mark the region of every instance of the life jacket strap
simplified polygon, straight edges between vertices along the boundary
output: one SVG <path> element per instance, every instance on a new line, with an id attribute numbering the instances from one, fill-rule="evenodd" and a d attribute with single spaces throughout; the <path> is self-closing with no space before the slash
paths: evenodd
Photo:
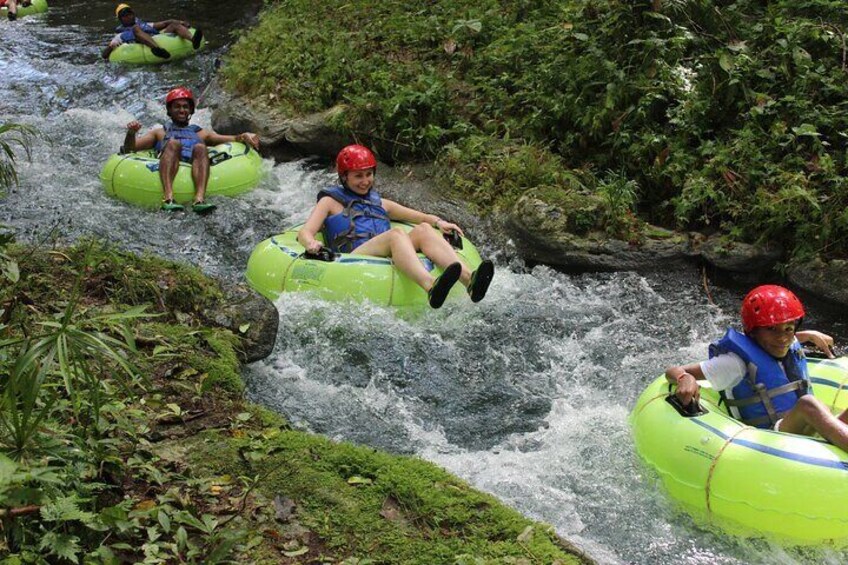
<path id="1" fill-rule="evenodd" d="M 343 215 L 348 218 L 349 226 L 347 230 L 337 235 L 335 239 L 331 242 L 331 247 L 343 253 L 352 252 L 356 239 L 370 239 L 379 234 L 373 231 L 363 232 L 357 232 L 355 222 L 356 218 L 363 217 L 379 219 L 387 219 L 387 216 L 380 214 L 373 214 L 368 211 L 354 210 L 353 208 L 354 204 L 368 201 L 356 200 L 352 200 L 345 205 L 345 209 Z"/>
<path id="2" fill-rule="evenodd" d="M 742 419 L 743 422 L 750 425 L 757 425 L 751 422 L 764 423 L 770 422 L 772 424 L 782 417 L 783 413 L 776 411 L 772 402 L 771 398 L 790 392 L 795 391 L 801 396 L 807 393 L 807 380 L 796 380 L 781 386 L 768 390 L 763 383 L 756 383 L 753 387 L 755 395 L 744 399 L 731 399 L 724 397 L 725 406 L 740 408 L 761 403 L 765 406 L 768 416 L 765 416 L 748 420 Z"/>

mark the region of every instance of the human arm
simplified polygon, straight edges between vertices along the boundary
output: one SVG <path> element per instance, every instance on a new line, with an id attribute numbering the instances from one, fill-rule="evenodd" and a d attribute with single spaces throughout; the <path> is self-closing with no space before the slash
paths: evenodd
<path id="1" fill-rule="evenodd" d="M 435 215 L 422 212 L 401 205 L 391 200 L 383 199 L 382 204 L 389 216 L 391 220 L 405 221 L 413 223 L 427 223 L 439 229 L 444 233 L 456 232 L 463 237 L 464 234 L 460 227 L 453 223 L 446 221 Z"/>
<path id="2" fill-rule="evenodd" d="M 677 385 L 675 393 L 678 398 L 684 406 L 688 405 L 692 400 L 698 401 L 700 386 L 697 381 L 706 379 L 699 363 L 668 367 L 665 374 L 668 381 L 673 384 Z"/>
<path id="3" fill-rule="evenodd" d="M 811 343 L 820 350 L 826 354 L 828 358 L 835 358 L 831 348 L 835 342 L 831 336 L 815 330 L 796 331 L 795 336 L 800 343 Z"/>
<path id="4" fill-rule="evenodd" d="M 255 149 L 259 149 L 260 141 L 258 135 L 250 132 L 246 132 L 235 135 L 229 135 L 219 134 L 211 130 L 204 130 L 199 131 L 200 136 L 207 145 L 211 146 L 224 143 L 239 142 L 249 145 Z"/>
<path id="5" fill-rule="evenodd" d="M 315 239 L 315 235 L 322 229 L 325 220 L 330 212 L 330 202 L 333 202 L 332 198 L 326 197 L 320 200 L 313 209 L 303 227 L 298 231 L 297 238 L 298 242 L 304 247 L 307 252 L 313 254 L 319 252 L 323 246 L 321 242 Z"/>
<path id="6" fill-rule="evenodd" d="M 127 130 L 123 146 L 123 151 L 127 153 L 144 150 L 152 148 L 159 139 L 159 136 L 162 131 L 159 127 L 136 138 L 137 133 L 142 127 L 140 122 L 133 120 L 127 124 Z"/>

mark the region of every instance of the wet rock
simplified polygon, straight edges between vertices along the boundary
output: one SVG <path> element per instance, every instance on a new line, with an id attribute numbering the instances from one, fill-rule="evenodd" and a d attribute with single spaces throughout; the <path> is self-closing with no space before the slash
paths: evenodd
<path id="1" fill-rule="evenodd" d="M 340 133 L 330 125 L 334 117 L 344 109 L 339 106 L 312 115 L 291 117 L 282 115 L 270 105 L 260 100 L 255 100 L 223 91 L 217 81 L 212 81 L 205 94 L 206 105 L 213 109 L 212 120 L 212 127 L 220 133 L 235 134 L 245 131 L 256 132 L 260 137 L 262 145 L 261 150 L 279 159 L 286 160 L 311 155 L 334 155 L 344 146 L 350 142 L 349 136 Z"/>
<path id="2" fill-rule="evenodd" d="M 707 263 L 717 268 L 734 273 L 764 273 L 772 270 L 783 255 L 784 249 L 779 245 L 767 243 L 754 245 L 733 241 L 723 235 L 715 235 L 705 238 L 699 235 L 692 238 L 693 247 Z"/>
<path id="3" fill-rule="evenodd" d="M 568 216 L 562 209 L 530 194 L 521 198 L 506 217 L 506 227 L 512 237 L 519 252 L 527 260 L 571 269 L 601 271 L 636 270 L 654 269 L 669 262 L 680 261 L 693 257 L 687 236 L 653 228 L 654 236 L 636 244 L 611 238 L 602 233 L 594 232 L 586 236 L 580 236 L 569 233 Z"/>
<path id="4" fill-rule="evenodd" d="M 706 236 L 698 233 L 680 233 L 649 225 L 640 240 L 631 242 L 615 239 L 602 232 L 595 231 L 583 236 L 574 234 L 570 222 L 574 222 L 572 211 L 551 203 L 532 193 L 521 198 L 507 215 L 505 221 L 506 227 L 523 257 L 528 260 L 570 269 L 594 271 L 619 271 L 624 270 L 647 271 L 665 268 L 671 262 L 702 260 L 713 267 L 732 274 L 752 274 L 761 275 L 773 269 L 784 253 L 783 247 L 771 244 L 755 245 L 732 241 L 723 235 Z"/>
<path id="5" fill-rule="evenodd" d="M 845 283 L 848 278 L 848 260 L 833 260 L 826 262 L 821 259 L 817 259 L 790 267 L 787 273 L 787 277 L 791 283 L 815 295 L 843 305 L 848 305 L 848 287 Z"/>
<path id="6" fill-rule="evenodd" d="M 204 318 L 211 323 L 230 329 L 234 334 L 242 337 L 239 354 L 241 362 L 246 363 L 257 361 L 270 355 L 274 348 L 279 321 L 279 315 L 273 303 L 244 285 L 222 285 L 226 297 L 222 306 L 202 312 Z"/>

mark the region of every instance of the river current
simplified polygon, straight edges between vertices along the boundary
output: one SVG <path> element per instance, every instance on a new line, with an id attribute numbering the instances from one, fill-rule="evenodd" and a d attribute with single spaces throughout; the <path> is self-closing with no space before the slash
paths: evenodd
<path id="1" fill-rule="evenodd" d="M 484 232 L 469 235 L 498 265 L 490 294 L 480 303 L 448 303 L 442 310 L 407 313 L 368 304 L 328 303 L 303 295 L 284 295 L 277 304 L 281 325 L 273 355 L 245 369 L 249 398 L 281 412 L 300 428 L 433 461 L 533 518 L 546 522 L 602 563 L 749 563 L 846 562 L 847 554 L 779 547 L 760 540 L 740 540 L 701 526 L 675 508 L 634 453 L 627 417 L 641 390 L 668 364 L 703 358 L 708 343 L 733 322 L 743 288 L 714 286 L 693 266 L 647 275 L 628 273 L 568 275 L 543 266 L 530 267 L 517 260 L 509 248 L 495 248 Z M 106 64 L 98 56 L 115 26 L 113 1 L 54 0 L 48 15 L 0 22 L 0 122 L 22 122 L 38 129 L 31 160 L 19 161 L 20 186 L 0 201 L 0 223 L 13 227 L 20 241 L 62 243 L 93 235 L 136 252 L 149 252 L 198 266 L 211 275 L 240 282 L 252 246 L 304 218 L 318 190 L 334 180 L 326 165 L 313 160 L 264 164 L 267 174 L 259 188 L 236 200 L 218 200 L 219 209 L 209 217 L 144 211 L 105 196 L 98 177 L 100 167 L 122 142 L 125 123 L 138 118 L 147 128 L 165 120 L 163 97 L 171 86 L 188 85 L 201 97 L 194 123 L 209 127 L 211 114 L 203 108 L 203 92 L 234 33 L 250 23 L 250 16 L 234 16 L 232 3 L 152 0 L 132 3 L 138 14 L 148 20 L 183 18 L 203 27 L 211 45 L 193 58 L 160 67 L 129 68 Z M 811 326 L 845 335 L 845 327 L 833 311 L 811 302 Z M 252 13 L 261 1 L 239 2 L 238 12 Z"/>

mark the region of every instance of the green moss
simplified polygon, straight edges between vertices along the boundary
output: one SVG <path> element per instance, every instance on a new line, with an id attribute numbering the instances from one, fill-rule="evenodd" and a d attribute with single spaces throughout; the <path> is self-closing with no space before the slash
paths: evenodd
<path id="1" fill-rule="evenodd" d="M 305 433 L 289 431 L 239 440 L 213 433 L 204 434 L 202 443 L 194 444 L 190 456 L 195 472 L 234 475 L 260 473 L 264 481 L 256 488 L 268 497 L 280 496 L 296 501 L 298 522 L 321 536 L 322 543 L 342 555 L 372 559 L 378 563 L 447 563 L 464 555 L 508 564 L 511 558 L 531 558 L 533 563 L 571 563 L 580 561 L 562 548 L 551 528 L 528 520 L 490 496 L 475 490 L 437 466 L 415 458 L 395 456 L 346 443 L 337 443 Z M 246 448 L 263 456 L 249 465 L 243 455 Z M 532 529 L 532 536 L 525 533 L 528 527 Z"/>
<path id="2" fill-rule="evenodd" d="M 86 367 L 99 369 L 85 378 L 97 394 L 76 398 L 75 404 L 50 392 L 64 387 L 61 375 L 35 395 L 48 412 L 38 425 L 51 433 L 36 436 L 28 447 L 29 457 L 9 481 L 20 506 L 54 504 L 65 509 L 69 518 L 47 523 L 33 516 L 11 534 L 23 554 L 53 561 L 52 546 L 41 546 L 39 540 L 57 529 L 75 538 L 74 558 L 98 554 L 98 561 L 142 561 L 141 549 L 166 561 L 205 562 L 217 553 L 236 562 L 277 563 L 291 552 L 311 561 L 338 562 L 349 557 L 380 563 L 520 562 L 577 562 L 547 526 L 535 524 L 432 464 L 287 430 L 283 417 L 244 402 L 235 347 L 237 338 L 225 329 L 205 327 L 187 313 L 214 305 L 216 285 L 195 271 L 150 257 L 139 258 L 90 243 L 89 248 L 47 251 L 19 247 L 12 251 L 22 264 L 22 284 L 0 287 L 0 304 L 11 309 L 13 321 L 0 327 L 4 337 L 15 337 L 73 304 L 73 323 L 88 330 L 110 332 L 127 342 L 121 350 L 138 368 L 141 377 L 116 383 L 113 363 L 86 359 Z M 131 318 L 123 328 L 99 327 L 95 313 L 126 311 L 136 299 L 148 301 L 151 318 Z M 197 303 L 159 286 L 163 279 L 197 289 Z M 18 352 L 0 343 L 0 371 L 8 371 Z M 63 466 L 44 467 L 62 443 Z M 289 498 L 297 509 L 291 519 L 277 516 Z M 130 268 L 134 282 L 128 290 L 116 286 Z M 38 309 L 17 307 L 24 300 L 37 299 Z M 98 413 L 97 426 L 90 425 L 92 413 Z M 79 405 L 89 407 L 79 418 Z"/>

